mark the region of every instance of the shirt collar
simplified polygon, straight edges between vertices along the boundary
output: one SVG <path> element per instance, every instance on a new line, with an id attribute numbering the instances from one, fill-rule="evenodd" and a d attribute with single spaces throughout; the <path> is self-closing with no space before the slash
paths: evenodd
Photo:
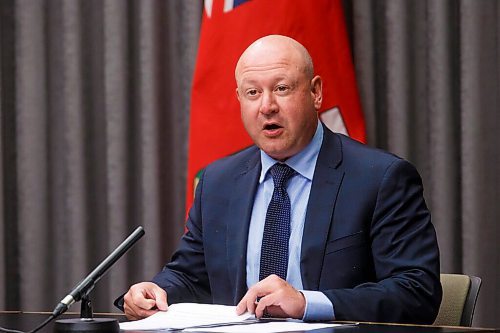
<path id="1" fill-rule="evenodd" d="M 323 128 L 320 121 L 318 121 L 317 129 L 310 143 L 300 152 L 286 160 L 285 164 L 286 164 L 292 168 L 298 173 L 309 180 L 312 180 L 317 159 L 323 139 Z M 259 184 L 264 181 L 269 170 L 273 165 L 280 162 L 267 155 L 264 151 L 260 150 L 262 168 L 259 180 Z"/>

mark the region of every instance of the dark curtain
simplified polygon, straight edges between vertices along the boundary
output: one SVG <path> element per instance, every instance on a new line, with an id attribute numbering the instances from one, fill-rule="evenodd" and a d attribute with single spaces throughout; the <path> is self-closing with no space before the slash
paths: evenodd
<path id="1" fill-rule="evenodd" d="M 2 189 L 0 193 L 2 205 L 1 224 L 0 309 L 49 310 L 121 242 L 138 225 L 144 225 L 147 234 L 98 284 L 91 296 L 96 311 L 112 310 L 111 301 L 136 281 L 148 279 L 159 270 L 175 248 L 183 230 L 185 210 L 184 203 L 190 88 L 197 47 L 202 6 L 200 1 L 48 0 L 1 0 L 0 5 L 0 71 Z"/>
<path id="2" fill-rule="evenodd" d="M 461 273 L 479 276 L 483 281 L 473 325 L 500 327 L 500 223 L 500 206 L 497 202 L 500 195 L 500 178 L 498 174 L 500 159 L 500 148 L 497 136 L 500 130 L 500 1 L 493 0 L 365 1 L 344 2 L 350 29 L 357 77 L 371 145 L 383 148 L 406 158 L 415 164 L 423 177 L 426 200 L 431 210 L 441 252 L 441 271 L 447 273 Z"/>
<path id="3" fill-rule="evenodd" d="M 145 227 L 146 235 L 99 283 L 91 295 L 97 311 L 112 311 L 111 301 L 134 282 L 150 278 L 168 260 L 183 230 L 190 87 L 196 55 L 202 5 L 200 0 L 1 0 L 0 8 L 0 309 L 49 310 L 139 224 Z M 473 325 L 500 327 L 500 247 L 499 204 L 500 178 L 497 173 L 500 156 L 496 134 L 500 132 L 499 96 L 500 56 L 500 2 L 493 0 L 387 0 L 383 1 L 353 0 L 344 3 L 370 145 L 386 149 L 408 159 L 417 166 L 424 180 L 426 201 L 431 208 L 439 239 L 443 272 L 473 274 L 484 279 Z"/>

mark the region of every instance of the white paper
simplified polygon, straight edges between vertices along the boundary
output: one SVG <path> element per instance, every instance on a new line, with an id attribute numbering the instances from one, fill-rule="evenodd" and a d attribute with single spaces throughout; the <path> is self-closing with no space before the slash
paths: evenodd
<path id="1" fill-rule="evenodd" d="M 220 324 L 236 322 L 240 322 L 254 317 L 252 314 L 246 313 L 240 316 L 236 315 L 236 306 L 231 306 L 207 304 L 187 303 L 178 303 L 170 305 L 167 311 L 160 311 L 151 316 L 141 320 L 120 323 L 120 329 L 125 330 L 148 330 L 171 329 L 181 329 L 189 327 L 204 325 Z"/>
<path id="2" fill-rule="evenodd" d="M 273 333 L 282 332 L 301 331 L 305 331 L 331 327 L 342 326 L 342 324 L 307 323 L 294 321 L 278 321 L 276 322 L 267 322 L 251 324 L 237 325 L 214 327 L 208 328 L 190 329 L 186 329 L 182 332 L 211 332 L 234 333 L 253 333 L 257 332 L 262 333 Z"/>

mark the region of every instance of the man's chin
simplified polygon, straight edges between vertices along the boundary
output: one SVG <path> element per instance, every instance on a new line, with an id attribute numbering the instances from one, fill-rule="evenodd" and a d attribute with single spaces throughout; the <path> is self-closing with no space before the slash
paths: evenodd
<path id="1" fill-rule="evenodd" d="M 272 148 L 268 147 L 262 147 L 261 149 L 268 155 L 274 159 L 280 161 L 284 161 L 290 157 L 288 154 L 284 153 L 285 151 L 284 149 L 280 149 L 275 147 Z"/>

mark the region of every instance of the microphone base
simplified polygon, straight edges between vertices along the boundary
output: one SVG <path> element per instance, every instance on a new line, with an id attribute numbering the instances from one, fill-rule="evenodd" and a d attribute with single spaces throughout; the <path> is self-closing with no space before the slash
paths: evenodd
<path id="1" fill-rule="evenodd" d="M 110 318 L 74 318 L 70 319 L 61 319 L 55 321 L 54 330 L 55 333 L 72 332 L 81 332 L 104 333 L 119 333 L 120 330 L 118 320 Z"/>

